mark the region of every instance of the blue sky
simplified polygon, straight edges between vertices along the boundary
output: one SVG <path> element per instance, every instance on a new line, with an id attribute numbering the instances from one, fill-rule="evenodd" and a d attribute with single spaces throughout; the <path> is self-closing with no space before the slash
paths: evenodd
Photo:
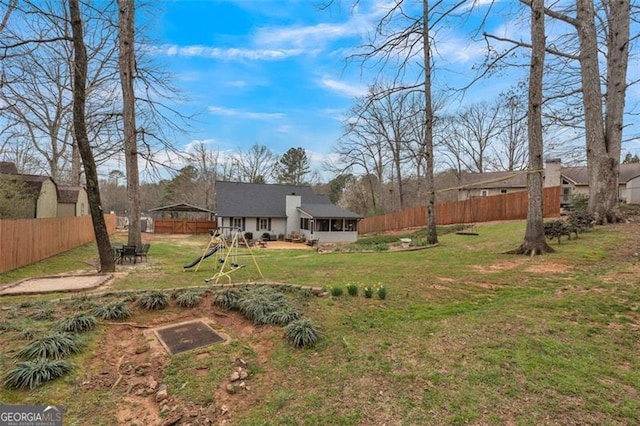
<path id="1" fill-rule="evenodd" d="M 179 88 L 184 99 L 175 107 L 187 114 L 197 114 L 190 132 L 179 136 L 176 146 L 187 151 L 193 142 L 205 142 L 212 149 L 222 153 L 247 148 L 255 143 L 266 145 L 279 156 L 289 148 L 302 146 L 310 154 L 316 167 L 326 160 L 342 131 L 341 123 L 356 97 L 365 93 L 368 84 L 372 83 L 377 72 L 358 63 L 347 64 L 344 59 L 364 42 L 385 9 L 383 0 L 361 0 L 357 8 L 350 8 L 353 0 L 334 0 L 332 7 L 322 11 L 318 6 L 323 0 L 163 0 L 153 11 L 148 35 L 153 39 L 153 59 L 175 75 L 174 85 Z M 438 35 L 438 66 L 437 83 L 458 86 L 466 83 L 473 74 L 472 67 L 480 62 L 484 54 L 484 43 L 468 41 L 480 15 L 441 29 Z M 491 98 L 515 82 L 515 76 L 503 74 L 492 80 L 482 81 L 465 95 L 464 102 Z M 527 32 L 494 16 L 488 26 L 495 32 L 527 39 Z M 639 89 L 632 89 L 631 97 L 640 98 Z M 630 70 L 638 68 L 638 59 L 630 63 Z"/>

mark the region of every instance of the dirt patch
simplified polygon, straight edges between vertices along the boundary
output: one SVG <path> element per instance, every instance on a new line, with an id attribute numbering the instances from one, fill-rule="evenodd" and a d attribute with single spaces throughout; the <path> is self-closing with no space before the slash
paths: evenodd
<path id="1" fill-rule="evenodd" d="M 210 300 L 204 300 L 198 309 L 161 314 L 149 314 L 149 320 L 138 323 L 110 323 L 95 354 L 86 368 L 87 376 L 82 379 L 81 389 L 108 392 L 117 407 L 116 415 L 119 424 L 141 425 L 181 423 L 188 420 L 192 424 L 220 424 L 231 419 L 247 407 L 255 404 L 259 394 L 254 388 L 270 387 L 268 375 L 261 374 L 257 380 L 251 378 L 234 393 L 229 393 L 225 386 L 227 382 L 210 384 L 210 404 L 205 404 L 187 401 L 172 394 L 171 388 L 164 396 L 162 379 L 171 359 L 153 332 L 153 327 L 162 327 L 193 320 L 205 320 L 212 328 L 232 341 L 242 341 L 255 355 L 253 362 L 259 364 L 251 366 L 258 369 L 263 368 L 262 364 L 269 359 L 273 350 L 275 336 L 281 332 L 271 327 L 256 327 L 237 312 L 220 310 L 212 305 Z M 214 361 L 208 347 L 193 350 L 193 356 L 202 364 L 194 370 L 194 377 L 207 376 Z M 227 366 L 230 374 L 246 361 L 236 359 L 237 366 L 232 359 Z M 188 382 L 182 386 L 191 386 Z M 85 413 L 89 416 L 97 413 Z M 210 358 L 212 365 L 207 364 Z"/>
<path id="2" fill-rule="evenodd" d="M 500 261 L 488 266 L 482 265 L 474 265 L 470 267 L 477 272 L 486 273 L 499 272 L 501 271 L 514 269 L 522 265 L 528 261 L 528 259 L 520 258 L 515 258 L 513 259 Z"/>
<path id="3" fill-rule="evenodd" d="M 95 288 L 104 284 L 114 276 L 109 274 L 105 275 L 89 274 L 91 275 L 65 275 L 48 277 L 32 278 L 23 280 L 0 287 L 0 295 L 11 295 L 41 293 L 68 291 L 80 291 Z"/>
<path id="4" fill-rule="evenodd" d="M 560 273 L 569 272 L 573 269 L 571 266 L 557 263 L 549 262 L 540 263 L 535 265 L 528 266 L 525 270 L 526 272 L 539 273 L 545 274 L 546 273 Z"/>

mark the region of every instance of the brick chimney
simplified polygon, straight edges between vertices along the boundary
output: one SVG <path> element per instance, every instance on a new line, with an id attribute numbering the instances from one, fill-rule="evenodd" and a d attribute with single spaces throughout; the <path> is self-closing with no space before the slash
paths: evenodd
<path id="1" fill-rule="evenodd" d="M 544 187 L 547 188 L 548 187 L 561 186 L 561 170 L 562 166 L 561 159 L 556 158 L 554 159 L 547 159 L 545 163 L 544 174 Z"/>

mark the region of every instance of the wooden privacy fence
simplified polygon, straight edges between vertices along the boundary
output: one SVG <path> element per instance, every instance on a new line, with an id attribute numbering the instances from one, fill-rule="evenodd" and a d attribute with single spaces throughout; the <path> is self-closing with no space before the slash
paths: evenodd
<path id="1" fill-rule="evenodd" d="M 31 264 L 96 240 L 90 215 L 71 217 L 10 220 L 0 220 L 0 273 L 23 266 Z M 108 234 L 113 234 L 116 229 L 116 215 L 105 215 Z"/>
<path id="2" fill-rule="evenodd" d="M 511 220 L 526 219 L 528 206 L 528 191 L 482 197 L 478 197 L 463 201 L 436 204 L 435 208 L 436 220 L 436 225 L 446 225 L 462 223 L 485 222 L 500 220 Z M 425 227 L 427 222 L 426 206 L 421 206 L 401 211 L 363 219 L 358 224 L 358 234 L 374 233 L 418 227 Z M 543 200 L 545 217 L 558 217 L 560 213 L 560 187 L 544 188 Z"/>
<path id="3" fill-rule="evenodd" d="M 154 233 L 173 234 L 199 234 L 208 233 L 210 229 L 217 229 L 217 221 L 190 220 L 168 219 L 156 219 L 154 223 Z"/>

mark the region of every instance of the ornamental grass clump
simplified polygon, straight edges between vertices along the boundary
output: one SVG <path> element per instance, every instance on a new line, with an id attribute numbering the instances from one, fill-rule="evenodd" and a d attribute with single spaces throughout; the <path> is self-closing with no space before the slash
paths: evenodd
<path id="1" fill-rule="evenodd" d="M 265 322 L 266 324 L 279 325 L 286 325 L 295 320 L 300 319 L 300 313 L 295 309 L 291 307 L 286 307 L 270 313 L 266 315 Z"/>
<path id="2" fill-rule="evenodd" d="M 212 303 L 216 306 L 225 309 L 229 310 L 233 310 L 238 309 L 238 303 L 241 296 L 239 291 L 234 289 L 226 289 L 215 293 L 213 297 Z"/>
<path id="3" fill-rule="evenodd" d="M 76 336 L 70 333 L 61 332 L 57 332 L 33 341 L 16 353 L 17 357 L 22 359 L 31 360 L 40 358 L 59 359 L 71 354 L 80 352 L 82 345 Z"/>
<path id="4" fill-rule="evenodd" d="M 36 311 L 30 314 L 29 318 L 34 320 L 37 321 L 44 321 L 51 320 L 54 318 L 55 314 L 55 310 L 50 308 L 45 308 Z"/>
<path id="5" fill-rule="evenodd" d="M 151 291 L 143 294 L 138 300 L 138 306 L 145 309 L 150 310 L 160 310 L 166 308 L 168 305 L 169 298 L 167 294 L 159 291 Z"/>
<path id="6" fill-rule="evenodd" d="M 202 297 L 199 293 L 192 291 L 185 291 L 180 293 L 176 297 L 176 301 L 177 305 L 183 308 L 192 308 L 197 306 L 202 302 Z"/>
<path id="7" fill-rule="evenodd" d="M 285 329 L 285 337 L 288 342 L 295 347 L 300 348 L 314 346 L 321 338 L 321 334 L 309 319 L 299 319 L 288 324 Z"/>
<path id="8" fill-rule="evenodd" d="M 125 319 L 131 316 L 131 311 L 124 301 L 116 301 L 100 306 L 96 307 L 92 312 L 95 317 L 105 320 L 120 320 Z"/>
<path id="9" fill-rule="evenodd" d="M 275 290 L 271 287 L 257 287 L 242 294 L 238 304 L 238 310 L 248 319 L 257 325 L 269 323 L 269 315 L 280 310 L 287 309 L 293 309 L 283 294 Z"/>
<path id="10" fill-rule="evenodd" d="M 80 312 L 70 317 L 61 320 L 55 324 L 54 328 L 62 332 L 75 332 L 73 333 L 89 331 L 95 328 L 97 324 L 97 320 L 95 316 L 84 312 Z"/>
<path id="11" fill-rule="evenodd" d="M 26 361 L 17 363 L 15 367 L 8 371 L 4 381 L 4 385 L 17 389 L 33 389 L 48 381 L 53 380 L 71 372 L 72 368 L 72 364 L 65 360 L 40 358 L 33 361 Z"/>

